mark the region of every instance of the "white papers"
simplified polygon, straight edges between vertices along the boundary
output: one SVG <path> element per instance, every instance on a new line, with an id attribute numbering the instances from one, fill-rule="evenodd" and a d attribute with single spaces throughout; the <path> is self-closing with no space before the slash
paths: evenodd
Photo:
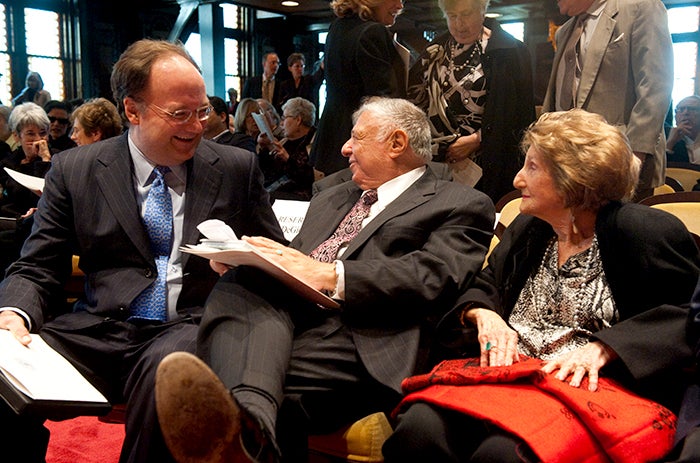
<path id="1" fill-rule="evenodd" d="M 266 135 L 270 141 L 277 141 L 271 130 L 267 122 L 266 116 L 262 113 L 257 113 L 253 112 L 251 114 L 258 127 L 262 133 L 266 134 Z"/>
<path id="2" fill-rule="evenodd" d="M 223 222 L 215 218 L 202 223 L 198 228 L 207 238 L 202 240 L 200 244 L 181 246 L 180 251 L 192 254 L 232 266 L 244 265 L 259 268 L 285 284 L 292 290 L 301 296 L 315 303 L 328 308 L 338 308 L 340 304 L 314 288 L 301 278 L 291 274 L 281 265 L 268 257 L 256 247 L 245 241 L 239 240 L 224 240 L 212 239 L 235 233 Z M 205 234 L 205 230 L 212 234 Z M 223 230 L 227 228 L 231 231 Z"/>
<path id="3" fill-rule="evenodd" d="M 26 395 L 35 400 L 44 400 L 107 403 L 106 398 L 85 379 L 65 358 L 48 346 L 38 334 L 32 334 L 32 341 L 27 348 L 18 342 L 8 330 L 0 330 L 0 370 L 15 387 Z"/>
<path id="4" fill-rule="evenodd" d="M 482 175 L 482 168 L 469 158 L 466 158 L 455 163 L 447 163 L 452 173 L 453 180 L 472 187 L 478 182 Z"/>
<path id="5" fill-rule="evenodd" d="M 286 239 L 292 241 L 299 231 L 303 222 L 310 203 L 306 201 L 285 200 L 277 199 L 272 206 L 273 211 L 283 232 Z"/>
<path id="6" fill-rule="evenodd" d="M 24 186 L 39 196 L 41 196 L 44 188 L 45 180 L 40 177 L 31 176 L 5 167 L 5 171 L 7 172 L 10 177 L 20 184 Z"/>

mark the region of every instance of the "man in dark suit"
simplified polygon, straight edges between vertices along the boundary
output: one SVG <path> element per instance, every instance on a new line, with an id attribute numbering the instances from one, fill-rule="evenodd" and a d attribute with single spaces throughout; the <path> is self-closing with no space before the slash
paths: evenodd
<path id="1" fill-rule="evenodd" d="M 131 45 L 116 63 L 111 77 L 114 97 L 129 123 L 128 134 L 54 155 L 35 219 L 34 227 L 18 261 L 11 266 L 0 288 L 0 328 L 10 330 L 22 344 L 30 344 L 29 332 L 37 333 L 68 359 L 111 401 L 127 401 L 126 434 L 120 462 L 166 462 L 172 460 L 163 442 L 155 414 L 153 392 L 155 367 L 171 351 L 194 351 L 197 326 L 206 298 L 218 277 L 204 259 L 179 252 L 179 244 L 196 243 L 201 236 L 196 227 L 206 219 L 219 218 L 241 235 L 263 235 L 283 242 L 283 236 L 270 207 L 254 157 L 249 152 L 200 140 L 209 108 L 205 85 L 196 64 L 182 47 L 163 41 L 142 40 Z M 4 405 L 0 410 L 0 440 L 6 461 L 43 462 L 49 437 L 40 419 L 16 415 Z M 64 311 L 63 286 L 70 272 L 72 255 L 80 256 L 80 267 L 86 275 L 85 296 L 70 312 Z M 163 252 L 156 248 L 151 220 L 169 228 L 170 246 Z M 161 296 L 144 305 L 160 312 L 156 315 L 140 312 L 145 295 L 161 287 Z M 156 185 L 168 207 L 155 208 L 166 215 L 153 217 Z"/>
<path id="2" fill-rule="evenodd" d="M 288 442 L 292 433 L 310 429 L 326 432 L 374 411 L 389 411 L 401 398 L 401 379 L 429 367 L 433 327 L 480 269 L 492 235 L 494 208 L 488 196 L 460 184 L 438 179 L 426 163 L 431 159 L 429 122 L 420 109 L 403 99 L 372 98 L 355 113 L 352 137 L 344 145 L 343 154 L 349 158 L 352 180 L 321 191 L 311 202 L 303 227 L 289 248 L 257 236 L 248 240 L 285 268 L 341 303 L 338 310 L 323 309 L 297 296 L 281 284 L 245 266 L 225 273 L 210 296 L 200 330 L 197 353 L 216 373 L 223 384 L 194 356 L 176 353 L 166 358 L 159 368 L 156 390 L 158 414 L 168 446 L 178 461 L 247 461 L 236 459 L 243 451 L 258 461 L 275 461 L 279 456 L 275 448 L 276 423 L 285 459 L 297 461 L 287 450 L 306 439 Z M 278 422 L 278 411 L 285 396 L 304 410 L 289 429 Z M 366 206 L 370 215 L 357 218 L 352 212 Z M 345 235 L 360 228 L 354 239 Z"/>
<path id="3" fill-rule="evenodd" d="M 240 133 L 234 133 L 228 128 L 229 116 L 226 104 L 223 99 L 215 96 L 208 97 L 211 108 L 211 111 L 206 121 L 203 138 L 223 145 L 236 146 L 251 151 L 255 151 L 255 145 L 248 142 L 251 137 L 242 138 Z"/>
<path id="4" fill-rule="evenodd" d="M 242 93 L 242 98 L 265 99 L 279 109 L 280 107 L 280 86 L 276 79 L 276 75 L 280 65 L 280 61 L 278 55 L 273 52 L 268 52 L 263 55 L 262 63 L 263 67 L 263 75 L 250 77 L 245 83 Z"/>
<path id="5" fill-rule="evenodd" d="M 667 142 L 666 149 L 667 161 L 674 162 L 680 162 L 700 164 L 700 96 L 692 95 L 681 100 L 675 108 L 675 117 L 676 125 L 670 129 Z"/>
<path id="6" fill-rule="evenodd" d="M 543 106 L 543 111 L 566 110 L 575 107 L 602 115 L 609 123 L 620 127 L 630 141 L 633 150 L 643 163 L 634 200 L 653 195 L 653 188 L 665 183 L 665 148 L 664 121 L 670 102 L 673 83 L 673 53 L 665 6 L 660 0 L 559 0 L 557 4 L 561 13 L 571 17 L 556 33 L 556 52 Z"/>

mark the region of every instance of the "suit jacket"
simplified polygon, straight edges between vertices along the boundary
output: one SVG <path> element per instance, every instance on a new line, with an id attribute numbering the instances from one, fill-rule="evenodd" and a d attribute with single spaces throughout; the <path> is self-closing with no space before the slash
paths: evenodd
<path id="1" fill-rule="evenodd" d="M 575 106 L 604 116 L 609 123 L 620 127 L 630 140 L 633 151 L 655 154 L 655 174 L 652 187 L 664 184 L 665 160 L 665 148 L 664 121 L 670 102 L 673 80 L 673 54 L 665 6 L 658 0 L 608 0 L 587 49 Z M 575 18 L 571 18 L 556 33 L 557 49 L 543 105 L 544 111 L 553 111 L 555 107 L 555 92 L 557 71 L 566 44 L 575 24 Z"/>
<path id="2" fill-rule="evenodd" d="M 262 88 L 263 78 L 262 74 L 257 76 L 254 76 L 247 79 L 244 85 L 241 98 L 249 98 L 258 99 L 262 98 Z M 273 91 L 273 99 L 270 103 L 279 111 L 280 105 L 280 94 L 281 82 L 276 76 L 274 80 L 275 83 Z"/>
<path id="3" fill-rule="evenodd" d="M 487 195 L 457 183 L 439 180 L 429 168 L 425 174 L 362 229 L 350 243 L 342 257 L 345 273 L 345 300 L 342 305 L 342 320 L 350 329 L 360 358 L 371 375 L 380 382 L 399 392 L 402 379 L 428 367 L 427 349 L 434 324 L 453 303 L 456 296 L 468 286 L 481 266 L 492 235 L 494 215 L 493 206 Z M 312 199 L 304 224 L 291 246 L 307 254 L 330 236 L 361 195 L 361 189 L 353 182 L 347 182 L 322 191 Z"/>
<path id="4" fill-rule="evenodd" d="M 647 206 L 613 202 L 600 209 L 596 223 L 596 232 L 604 271 L 620 316 L 619 323 L 593 334 L 593 340 L 600 340 L 612 348 L 621 359 L 609 369 L 621 380 L 627 380 L 636 385 L 648 380 L 648 394 L 659 396 L 654 399 L 668 402 L 671 390 L 678 385 L 659 374 L 689 363 L 692 357 L 690 347 L 685 340 L 685 327 L 688 310 L 679 306 L 689 301 L 700 275 L 700 253 L 692 237 L 684 226 L 675 216 Z M 441 324 L 441 329 L 456 326 L 458 315 L 466 304 L 471 303 L 496 311 L 507 321 L 527 279 L 540 265 L 549 240 L 555 235 L 551 226 L 540 219 L 521 214 L 506 229 L 502 240 L 489 257 L 488 266 L 477 277 L 474 284 L 459 298 L 454 310 Z M 680 391 L 676 391 L 675 402 L 679 399 Z M 655 381 L 660 381 L 660 387 L 656 389 Z"/>
<path id="5" fill-rule="evenodd" d="M 133 168 L 126 134 L 106 140 L 66 151 L 54 156 L 35 218 L 34 228 L 23 249 L 21 257 L 10 269 L 6 278 L 0 286 L 0 306 L 18 307 L 30 315 L 33 330 L 38 330 L 44 322 L 58 315 L 64 285 L 71 271 L 71 255 L 80 255 L 80 267 L 86 275 L 85 296 L 81 308 L 91 313 L 122 320 L 128 318 L 130 304 L 156 277 L 156 268 L 148 237 L 140 216 L 132 180 Z M 269 204 L 268 196 L 262 186 L 262 177 L 252 153 L 203 140 L 188 164 L 182 244 L 195 243 L 202 237 L 195 226 L 206 219 L 217 218 L 231 226 L 238 235 L 263 235 L 284 242 L 284 238 Z M 177 312 L 197 314 L 218 277 L 209 267 L 207 259 L 183 253 L 183 286 L 177 305 Z"/>
<path id="6" fill-rule="evenodd" d="M 363 21 L 356 14 L 348 17 L 338 18 L 331 24 L 326 42 L 325 65 L 327 97 L 324 111 L 319 124 L 317 137 L 311 151 L 311 162 L 316 169 L 328 174 L 347 167 L 347 161 L 341 154 L 342 145 L 348 140 L 352 127 L 352 114 L 360 105 L 362 98 L 366 96 L 406 97 L 406 68 L 394 45 L 393 40 L 387 28 L 383 25 L 374 21 Z"/>
<path id="7" fill-rule="evenodd" d="M 246 134 L 239 132 L 229 132 L 224 133 L 213 141 L 216 143 L 224 145 L 234 146 L 256 153 L 256 143 L 254 139 L 250 136 Z"/>

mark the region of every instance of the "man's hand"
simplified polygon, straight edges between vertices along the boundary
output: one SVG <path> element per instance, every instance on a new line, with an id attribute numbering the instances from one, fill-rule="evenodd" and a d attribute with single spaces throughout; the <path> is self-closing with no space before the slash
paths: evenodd
<path id="1" fill-rule="evenodd" d="M 327 291 L 334 292 L 336 285 L 335 263 L 325 263 L 317 261 L 306 255 L 292 248 L 286 247 L 275 241 L 264 237 L 250 237 L 244 236 L 242 239 L 255 246 L 272 260 L 280 264 L 291 274 L 303 280 L 316 289 L 320 291 Z"/>
<path id="2" fill-rule="evenodd" d="M 614 351 L 604 344 L 596 340 L 546 363 L 542 369 L 546 373 L 551 373 L 558 369 L 559 370 L 554 377 L 564 382 L 570 375 L 574 374 L 568 384 L 574 387 L 579 387 L 584 377 L 588 374 L 589 382 L 588 391 L 596 391 L 598 384 L 599 370 L 608 363 L 618 357 Z"/>
<path id="3" fill-rule="evenodd" d="M 9 330 L 20 343 L 26 346 L 31 342 L 31 338 L 27 329 L 23 318 L 15 312 L 10 310 L 5 310 L 0 313 L 0 329 Z"/>
<path id="4" fill-rule="evenodd" d="M 463 315 L 465 319 L 476 325 L 478 332 L 478 339 L 480 346 L 480 366 L 507 366 L 519 361 L 519 356 L 517 348 L 518 342 L 518 334 L 506 324 L 502 317 L 492 310 L 481 308 L 472 308 Z"/>

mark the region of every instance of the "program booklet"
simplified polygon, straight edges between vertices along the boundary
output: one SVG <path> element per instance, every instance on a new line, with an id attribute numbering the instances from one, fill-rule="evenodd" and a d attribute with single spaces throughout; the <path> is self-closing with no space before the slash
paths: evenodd
<path id="1" fill-rule="evenodd" d="M 70 362 L 52 348 L 37 334 L 31 334 L 32 342 L 26 347 L 19 343 L 9 331 L 0 329 L 0 396 L 17 414 L 31 414 L 53 418 L 63 418 L 82 415 L 103 415 L 110 411 L 111 406 L 105 397 L 80 374 Z"/>
<path id="2" fill-rule="evenodd" d="M 339 308 L 339 303 L 314 288 L 302 279 L 289 273 L 284 267 L 269 258 L 262 252 L 254 246 L 247 242 L 237 238 L 233 230 L 220 220 L 212 219 L 201 223 L 198 228 L 206 238 L 196 245 L 188 245 L 179 247 L 181 251 L 233 266 L 247 265 L 259 268 L 282 282 L 299 295 L 325 308 Z"/>

